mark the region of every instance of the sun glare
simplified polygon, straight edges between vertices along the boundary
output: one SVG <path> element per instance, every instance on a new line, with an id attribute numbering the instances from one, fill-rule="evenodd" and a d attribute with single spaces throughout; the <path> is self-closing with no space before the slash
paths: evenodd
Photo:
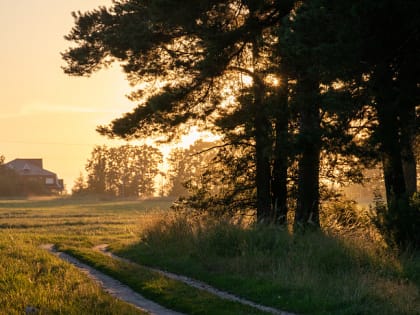
<path id="1" fill-rule="evenodd" d="M 268 75 L 265 79 L 265 81 L 267 84 L 275 87 L 280 86 L 281 82 L 280 78 L 277 77 L 277 76 L 270 74 L 272 75 Z"/>
<path id="2" fill-rule="evenodd" d="M 190 131 L 187 135 L 182 136 L 181 139 L 179 146 L 180 147 L 186 148 L 190 146 L 196 142 L 196 141 L 201 140 L 210 142 L 219 140 L 221 138 L 220 137 L 210 132 L 199 131 L 197 127 L 192 127 Z"/>
<path id="3" fill-rule="evenodd" d="M 251 86 L 253 82 L 253 78 L 250 76 L 246 75 L 242 75 L 241 77 L 242 83 L 246 86 Z"/>
<path id="4" fill-rule="evenodd" d="M 267 75 L 264 80 L 266 83 L 267 84 L 271 86 L 280 86 L 281 82 L 280 78 L 272 74 Z M 248 75 L 242 74 L 241 76 L 241 80 L 244 85 L 247 86 L 251 86 L 253 83 L 253 79 L 252 77 Z"/>

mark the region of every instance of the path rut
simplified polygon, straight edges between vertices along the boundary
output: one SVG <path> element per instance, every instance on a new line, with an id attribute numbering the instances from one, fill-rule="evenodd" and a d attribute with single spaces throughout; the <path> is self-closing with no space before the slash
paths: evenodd
<path id="1" fill-rule="evenodd" d="M 129 303 L 142 310 L 147 312 L 152 315 L 184 315 L 184 314 L 168 309 L 152 301 L 145 298 L 141 295 L 119 281 L 110 277 L 103 273 L 81 262 L 77 259 L 65 253 L 56 251 L 53 244 L 45 244 L 40 247 L 45 249 L 62 259 L 70 263 L 79 269 L 100 285 L 103 289 L 114 297 Z M 215 288 L 205 283 L 185 276 L 172 273 L 158 269 L 149 267 L 142 265 L 143 267 L 160 274 L 168 278 L 183 282 L 190 286 L 210 293 L 224 299 L 240 303 L 271 314 L 280 315 L 296 315 L 296 314 L 283 311 L 256 303 Z M 134 265 L 135 263 L 127 259 L 115 255 L 107 250 L 108 244 L 102 244 L 94 247 L 94 250 L 98 250 L 114 259 L 126 262 Z"/>
<path id="2" fill-rule="evenodd" d="M 100 285 L 104 291 L 119 299 L 131 304 L 140 309 L 147 312 L 152 315 L 184 315 L 184 314 L 167 309 L 160 305 L 152 301 L 145 298 L 127 286 L 95 269 L 81 262 L 75 258 L 63 252 L 56 251 L 53 244 L 46 244 L 41 246 L 42 248 L 47 250 L 62 259 L 77 267 L 79 269 Z"/>
<path id="3" fill-rule="evenodd" d="M 194 287 L 198 289 L 206 291 L 219 297 L 228 300 L 240 303 L 254 308 L 265 312 L 277 315 L 297 315 L 295 314 L 283 311 L 270 307 L 259 304 L 245 299 L 224 291 L 220 290 L 205 283 L 185 276 L 172 273 L 158 269 L 141 265 L 143 267 L 160 274 L 166 277 L 185 283 L 190 286 Z M 102 244 L 94 247 L 94 249 L 98 250 L 111 257 L 115 259 L 123 261 L 129 263 L 135 263 L 127 259 L 115 255 L 107 250 L 108 244 Z"/>

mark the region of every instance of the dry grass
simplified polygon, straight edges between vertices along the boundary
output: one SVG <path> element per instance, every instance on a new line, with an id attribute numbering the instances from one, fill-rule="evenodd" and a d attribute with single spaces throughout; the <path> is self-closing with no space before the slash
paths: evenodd
<path id="1" fill-rule="evenodd" d="M 329 233 L 309 232 L 303 235 L 292 235 L 288 230 L 276 228 L 261 228 L 257 226 L 245 227 L 222 221 L 176 216 L 164 220 L 148 230 L 144 236 L 142 241 L 129 247 L 117 249 L 119 254 L 131 259 L 201 279 L 216 286 L 263 304 L 304 314 L 420 314 L 419 278 L 420 262 L 419 253 L 409 253 L 399 256 L 385 247 L 381 241 L 376 242 L 356 228 L 352 228 L 344 233 L 331 229 Z"/>

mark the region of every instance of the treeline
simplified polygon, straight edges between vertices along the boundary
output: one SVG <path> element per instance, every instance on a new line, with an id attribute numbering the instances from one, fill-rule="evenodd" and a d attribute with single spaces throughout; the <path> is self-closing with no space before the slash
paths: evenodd
<path id="1" fill-rule="evenodd" d="M 158 166 L 162 161 L 162 155 L 160 151 L 153 147 L 145 145 L 139 146 L 126 145 L 117 147 L 97 146 L 93 149 L 85 167 L 87 179 L 81 174 L 76 181 L 72 190 L 72 195 L 105 195 L 115 197 L 151 197 L 155 192 L 155 179 L 159 172 Z"/>
<path id="2" fill-rule="evenodd" d="M 4 161 L 5 163 L 5 157 L 2 155 L 0 155 L 0 196 L 5 197 L 9 197 L 22 195 L 22 191 L 19 179 L 15 171 L 5 166 Z"/>
<path id="3" fill-rule="evenodd" d="M 133 111 L 97 130 L 104 135 L 124 138 L 158 136 L 164 134 L 171 138 L 188 126 L 197 125 L 221 134 L 223 138 L 214 165 L 197 194 L 200 198 L 190 199 L 192 207 L 214 207 L 256 209 L 256 220 L 261 223 L 286 224 L 289 211 L 294 209 L 294 224 L 297 229 L 320 226 L 320 210 L 326 184 L 333 182 L 361 182 L 363 169 L 381 163 L 384 176 L 387 207 L 378 207 L 377 222 L 396 244 L 419 243 L 420 210 L 409 199 L 417 191 L 416 158 L 416 142 L 419 132 L 419 73 L 420 21 L 417 14 L 420 10 L 420 2 L 411 0 L 347 1 L 343 0 L 277 1 L 272 0 L 184 1 L 181 7 L 176 0 L 137 1 L 124 0 L 86 13 L 74 13 L 75 25 L 66 38 L 77 45 L 63 53 L 67 73 L 73 75 L 88 75 L 112 62 L 119 62 L 133 86 L 142 82 L 142 89 L 133 92 L 130 97 L 140 103 Z M 216 195 L 205 187 L 219 187 Z M 163 87 L 156 89 L 155 81 L 160 81 Z"/>
<path id="4" fill-rule="evenodd" d="M 216 143 L 199 140 L 186 148 L 174 148 L 168 156 L 166 163 L 163 163 L 163 156 L 160 150 L 154 147 L 146 145 L 139 146 L 131 145 L 125 145 L 116 147 L 98 146 L 94 147 L 85 166 L 86 175 L 80 174 L 73 185 L 72 196 L 95 195 L 115 197 L 151 197 L 155 196 L 188 197 L 201 185 L 215 154 L 211 149 Z"/>

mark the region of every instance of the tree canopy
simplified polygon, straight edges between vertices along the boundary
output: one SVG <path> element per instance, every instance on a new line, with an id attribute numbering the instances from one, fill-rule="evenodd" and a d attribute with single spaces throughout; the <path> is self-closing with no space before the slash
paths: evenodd
<path id="1" fill-rule="evenodd" d="M 82 174 L 78 178 L 73 189 L 73 193 L 78 194 L 89 194 L 106 195 L 118 197 L 150 197 L 154 195 L 155 191 L 155 179 L 159 172 L 158 166 L 162 159 L 162 153 L 157 149 L 146 145 L 140 146 L 125 145 L 117 147 L 97 146 L 92 150 L 91 155 L 86 164 L 87 179 L 85 184 Z"/>
<path id="2" fill-rule="evenodd" d="M 65 39 L 76 44 L 62 54 L 66 64 L 64 71 L 71 75 L 87 76 L 113 63 L 120 63 L 135 91 L 129 97 L 138 104 L 132 111 L 97 129 L 101 134 L 124 138 L 157 136 L 176 137 L 183 128 L 193 125 L 209 129 L 222 135 L 223 146 L 219 146 L 219 161 L 224 161 L 224 174 L 219 179 L 233 181 L 246 178 L 246 183 L 236 183 L 235 195 L 252 201 L 258 222 L 282 224 L 287 222 L 289 208 L 295 208 L 295 227 L 318 226 L 323 182 L 342 180 L 360 181 L 363 168 L 382 162 L 387 200 L 392 218 L 409 214 L 418 220 L 419 210 L 404 211 L 409 207 L 409 196 L 417 191 L 415 140 L 418 136 L 419 43 L 420 23 L 416 15 L 420 8 L 420 4 L 415 0 L 345 1 L 310 0 L 306 1 L 241 0 L 218 1 L 122 0 L 91 11 L 73 13 L 75 25 Z M 217 198 L 231 204 L 236 196 L 226 194 Z"/>

